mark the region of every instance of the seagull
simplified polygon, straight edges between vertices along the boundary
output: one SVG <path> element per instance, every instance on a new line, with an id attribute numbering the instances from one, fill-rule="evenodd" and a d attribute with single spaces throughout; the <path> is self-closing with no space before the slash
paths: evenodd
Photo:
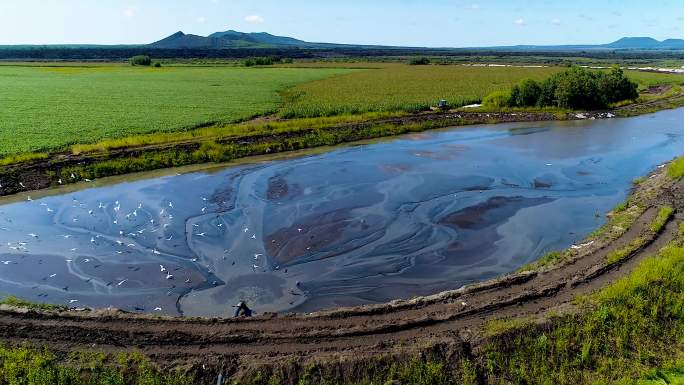
<path id="1" fill-rule="evenodd" d="M 54 210 L 48 207 L 47 210 L 48 213 L 53 213 L 54 211 Z"/>
<path id="2" fill-rule="evenodd" d="M 126 281 L 127 283 L 127 279 L 125 279 L 121 281 L 116 285 L 118 286 L 122 286 Z"/>
<path id="3" fill-rule="evenodd" d="M 72 235 L 63 235 L 61 236 L 65 239 L 68 239 L 72 237 Z"/>
<path id="4" fill-rule="evenodd" d="M 18 184 L 23 188 L 25 188 L 25 185 L 21 182 Z"/>
<path id="5" fill-rule="evenodd" d="M 5 264 L 3 265 L 8 265 L 12 263 L 12 261 L 0 261 L 0 263 Z"/>
<path id="6" fill-rule="evenodd" d="M 249 228 L 246 228 L 242 230 L 244 231 L 242 232 L 247 233 L 249 230 Z"/>
<path id="7" fill-rule="evenodd" d="M 153 254 L 160 255 L 162 254 L 157 250 L 155 248 L 153 251 Z"/>
<path id="8" fill-rule="evenodd" d="M 35 233 L 31 233 L 27 235 L 33 238 L 38 238 L 38 235 L 34 234 Z"/>
<path id="9" fill-rule="evenodd" d="M 53 278 L 56 277 L 57 274 L 51 274 L 49 277 L 49 278 Z"/>
<path id="10" fill-rule="evenodd" d="M 200 233 L 196 234 L 197 236 L 204 237 L 206 236 L 206 233 L 202 232 L 204 233 Z"/>
<path id="11" fill-rule="evenodd" d="M 171 237 L 166 238 L 166 241 L 171 241 L 173 239 L 173 235 L 169 236 Z"/>
<path id="12" fill-rule="evenodd" d="M 88 214 L 92 216 L 94 212 L 93 210 L 89 210 L 88 213 Z"/>
<path id="13" fill-rule="evenodd" d="M 63 184 L 61 177 L 58 181 L 58 184 L 61 184 L 59 185 Z"/>
<path id="14" fill-rule="evenodd" d="M 168 206 L 171 208 L 174 208 L 172 201 L 171 203 L 170 201 Z"/>
<path id="15" fill-rule="evenodd" d="M 254 239 L 256 239 L 256 234 L 253 234 L 251 238 Z"/>
<path id="16" fill-rule="evenodd" d="M 69 304 L 72 304 L 80 301 L 73 299 L 72 299 L 73 300 L 69 300 Z"/>
<path id="17" fill-rule="evenodd" d="M 29 195 L 27 198 L 27 201 L 32 201 L 32 199 Z M 22 186 L 23 188 L 23 185 Z"/>
<path id="18" fill-rule="evenodd" d="M 160 268 L 161 272 L 165 272 L 168 270 L 162 265 L 160 265 Z"/>
<path id="19" fill-rule="evenodd" d="M 95 238 L 91 237 L 91 238 L 90 242 L 93 243 L 95 243 Z"/>
<path id="20" fill-rule="evenodd" d="M 255 260 L 258 260 L 259 257 L 264 255 L 262 254 L 255 254 L 254 257 Z"/>
<path id="21" fill-rule="evenodd" d="M 162 308 L 161 307 L 157 307 L 153 310 L 156 311 L 160 311 L 158 312 L 162 311 Z"/>
<path id="22" fill-rule="evenodd" d="M 170 280 L 174 278 L 174 276 L 169 273 L 167 273 L 166 278 L 168 280 Z"/>
<path id="23" fill-rule="evenodd" d="M 72 178 L 70 179 L 75 179 L 76 177 L 72 172 L 70 176 Z"/>
<path id="24" fill-rule="evenodd" d="M 205 213 L 207 209 L 206 207 L 203 207 L 201 210 L 202 213 Z"/>

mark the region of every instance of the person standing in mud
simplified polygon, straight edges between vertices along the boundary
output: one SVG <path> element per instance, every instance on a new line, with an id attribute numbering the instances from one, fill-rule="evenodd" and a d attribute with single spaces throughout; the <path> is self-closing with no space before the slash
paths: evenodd
<path id="1" fill-rule="evenodd" d="M 246 302 L 242 301 L 240 301 L 236 306 L 232 306 L 236 308 L 234 316 L 234 318 L 243 317 L 248 317 L 246 318 L 252 317 L 252 310 L 247 306 Z"/>

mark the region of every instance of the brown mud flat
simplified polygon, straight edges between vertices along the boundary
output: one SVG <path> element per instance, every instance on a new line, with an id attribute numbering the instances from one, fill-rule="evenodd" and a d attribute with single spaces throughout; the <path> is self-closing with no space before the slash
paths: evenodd
<path id="1" fill-rule="evenodd" d="M 325 363 L 358 362 L 374 357 L 395 357 L 420 351 L 420 347 L 439 346 L 454 355 L 471 354 L 485 337 L 483 328 L 489 321 L 514 317 L 540 317 L 548 311 L 573 311 L 573 299 L 600 289 L 631 272 L 640 261 L 656 252 L 677 236 L 679 223 L 684 219 L 684 180 L 672 182 L 664 169 L 660 169 L 635 188 L 633 196 L 648 207 L 630 229 L 613 241 L 602 236 L 576 250 L 570 259 L 533 271 L 515 273 L 493 280 L 430 296 L 381 304 L 304 314 L 263 314 L 251 319 L 191 319 L 134 315 L 115 310 L 48 312 L 0 307 L 0 337 L 5 343 L 40 347 L 45 346 L 56 352 L 83 351 L 90 350 L 111 353 L 138 350 L 163 367 L 186 368 L 208 381 L 222 373 L 233 379 L 240 378 L 258 368 L 280 365 L 296 365 L 300 367 L 309 362 Z M 637 237 L 645 237 L 646 243 L 621 262 L 608 265 L 607 258 L 610 253 L 629 244 Z M 675 209 L 675 215 L 658 234 L 650 233 L 649 227 L 661 207 L 668 205 Z"/>
<path id="2" fill-rule="evenodd" d="M 425 125 L 421 130 L 444 127 L 499 123 L 536 122 L 562 120 L 591 120 L 633 116 L 662 109 L 674 108 L 684 103 L 683 96 L 673 96 L 652 101 L 628 105 L 611 110 L 576 113 L 568 113 L 560 116 L 547 112 L 488 112 L 466 111 L 426 112 L 407 116 L 340 125 L 323 129 L 309 129 L 293 132 L 259 134 L 218 140 L 206 139 L 110 150 L 105 152 L 74 154 L 67 152 L 52 153 L 48 159 L 10 165 L 0 167 L 0 197 L 52 187 L 62 184 L 81 182 L 81 178 L 59 177 L 65 169 L 93 165 L 111 160 L 138 158 L 144 156 L 154 156 L 172 152 L 188 154 L 198 150 L 206 142 L 215 142 L 220 145 L 254 146 L 263 145 L 261 150 L 252 152 L 244 156 L 253 156 L 271 154 L 279 150 L 272 150 L 268 145 L 301 139 L 322 132 L 332 133 L 346 129 L 350 134 L 350 138 L 341 140 L 340 143 L 374 138 L 378 136 L 367 137 L 359 134 L 362 130 L 385 125 L 400 127 L 415 124 Z M 280 198 L 288 193 L 286 186 L 279 186 L 276 181 L 272 190 L 273 198 Z M 115 170 L 106 176 L 120 175 Z M 148 171 L 159 167 L 150 167 L 143 171 Z"/>

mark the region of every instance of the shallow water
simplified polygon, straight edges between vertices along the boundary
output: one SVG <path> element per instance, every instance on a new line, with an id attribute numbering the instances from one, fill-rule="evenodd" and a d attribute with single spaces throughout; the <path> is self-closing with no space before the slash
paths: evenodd
<path id="1" fill-rule="evenodd" d="M 633 180 L 683 152 L 684 108 L 635 118 L 595 121 L 498 125 L 435 131 L 365 145 L 340 148 L 325 153 L 138 180 L 117 178 L 97 187 L 82 185 L 83 190 L 17 202 L 6 199 L 0 207 L 0 292 L 32 300 L 73 306 L 116 307 L 132 311 L 209 316 L 232 315 L 232 305 L 244 299 L 257 311 L 310 311 L 344 305 L 366 304 L 435 293 L 510 272 L 551 250 L 570 247 L 604 222 L 603 214 L 625 198 Z"/>

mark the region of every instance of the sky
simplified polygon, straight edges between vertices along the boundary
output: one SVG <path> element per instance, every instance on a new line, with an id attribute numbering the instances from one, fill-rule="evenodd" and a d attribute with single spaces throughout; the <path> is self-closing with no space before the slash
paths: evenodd
<path id="1" fill-rule="evenodd" d="M 264 32 L 318 42 L 434 47 L 472 47 L 529 44 L 539 45 L 607 43 L 625 36 L 649 36 L 659 39 L 684 38 L 684 0 L 478 0 L 469 1 L 451 0 L 117 0 L 0 0 L 0 44 L 136 44 L 151 43 L 177 31 L 201 35 L 230 29 L 248 32 Z"/>

